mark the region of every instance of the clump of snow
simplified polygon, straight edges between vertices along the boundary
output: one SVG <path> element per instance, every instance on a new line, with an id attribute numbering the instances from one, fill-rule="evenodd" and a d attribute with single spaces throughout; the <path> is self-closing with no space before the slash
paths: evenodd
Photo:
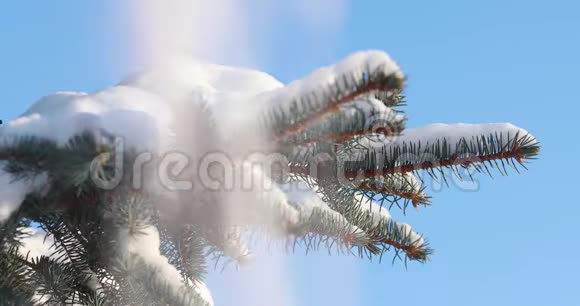
<path id="1" fill-rule="evenodd" d="M 358 99 L 348 103 L 340 107 L 342 111 L 346 114 L 356 115 L 357 113 L 361 112 L 366 115 L 379 114 L 386 116 L 392 115 L 395 118 L 401 120 L 406 117 L 401 113 L 393 110 L 387 106 L 381 101 L 375 98 L 371 97 L 366 97 L 363 99 Z"/>
<path id="2" fill-rule="evenodd" d="M 123 259 L 128 259 L 133 256 L 141 258 L 145 264 L 156 271 L 156 277 L 168 285 L 177 293 L 182 290 L 187 290 L 182 281 L 181 273 L 170 263 L 166 257 L 161 254 L 160 249 L 160 237 L 157 228 L 153 226 L 147 226 L 139 229 L 139 233 L 130 233 L 128 228 L 119 232 L 119 244 L 118 255 Z"/>
<path id="3" fill-rule="evenodd" d="M 327 210 L 331 210 L 328 206 L 312 188 L 307 184 L 303 181 L 299 180 L 288 183 L 279 185 L 281 189 L 285 192 L 289 203 L 291 203 L 304 214 L 309 215 L 311 214 L 314 208 L 318 208 Z"/>
<path id="4" fill-rule="evenodd" d="M 357 122 L 356 127 L 365 130 L 370 130 L 381 127 L 384 129 L 386 124 L 394 124 L 404 122 L 407 118 L 400 112 L 398 112 L 388 107 L 381 101 L 375 98 L 368 97 L 368 98 L 356 100 L 346 104 L 342 105 L 337 113 L 333 113 L 340 119 L 342 124 L 353 123 Z M 360 123 L 363 117 L 364 121 L 362 125 Z"/>
<path id="5" fill-rule="evenodd" d="M 288 229 L 299 223 L 300 218 L 298 212 L 289 202 L 285 192 L 266 174 L 262 168 L 258 166 L 246 168 L 244 181 L 251 184 L 245 186 L 241 185 L 234 189 L 224 192 L 227 207 L 226 212 L 226 222 L 230 222 L 233 225 L 246 225 L 248 224 L 268 226 L 272 232 L 281 235 L 285 235 Z"/>
<path id="6" fill-rule="evenodd" d="M 360 208 L 364 211 L 368 212 L 372 219 L 374 226 L 378 226 L 382 219 L 392 219 L 391 215 L 387 208 L 382 206 L 378 202 L 361 194 L 357 194 L 355 197 L 356 201 L 360 204 Z"/>
<path id="7" fill-rule="evenodd" d="M 422 246 L 425 242 L 421 235 L 413 231 L 412 227 L 408 224 L 404 223 L 400 225 L 400 229 L 402 233 L 403 232 L 405 237 L 409 237 L 410 241 L 416 246 Z"/>
<path id="8" fill-rule="evenodd" d="M 422 192 L 422 184 L 415 174 L 411 173 L 397 173 L 391 174 L 386 176 L 386 182 L 388 182 L 393 190 L 411 193 L 418 193 Z"/>
<path id="9" fill-rule="evenodd" d="M 17 180 L 10 174 L 2 170 L 5 164 L 0 162 L 0 224 L 6 221 L 20 206 L 28 194 L 41 189 L 41 187 L 45 185 L 46 181 L 46 177 L 42 175 L 29 179 L 21 179 Z"/>
<path id="10" fill-rule="evenodd" d="M 368 212 L 371 217 L 374 226 L 378 226 L 381 221 L 388 220 L 393 220 L 392 216 L 386 207 L 384 207 L 374 200 L 361 194 L 357 194 L 355 197 L 359 203 L 362 210 Z M 409 237 L 410 241 L 416 246 L 421 246 L 424 244 L 424 240 L 421 235 L 413 231 L 412 227 L 405 223 L 401 223 L 403 224 L 398 224 L 400 230 L 404 235 L 405 237 Z"/>
<path id="11" fill-rule="evenodd" d="M 361 140 L 361 143 L 369 148 L 387 146 L 401 146 L 405 144 L 417 143 L 420 142 L 422 146 L 426 147 L 428 145 L 436 143 L 446 138 L 448 144 L 452 144 L 451 149 L 455 150 L 455 145 L 464 139 L 468 141 L 476 137 L 495 135 L 502 136 L 503 145 L 507 145 L 508 141 L 511 143 L 516 135 L 520 138 L 529 134 L 529 132 L 510 123 L 464 124 L 466 123 L 448 124 L 437 123 L 414 129 L 407 129 L 399 136 L 384 143 Z"/>
<path id="12" fill-rule="evenodd" d="M 137 75 L 122 82 L 118 85 L 95 93 L 59 92 L 42 98 L 20 117 L 5 124 L 0 130 L 0 138 L 5 139 L 21 135 L 32 135 L 52 139 L 63 144 L 72 136 L 86 129 L 96 130 L 103 129 L 126 140 L 129 147 L 157 152 L 164 152 L 171 148 L 172 143 L 179 143 L 181 135 L 190 135 L 191 131 L 181 131 L 176 129 L 176 118 L 182 118 L 188 106 L 190 112 L 197 111 L 199 103 L 205 103 L 215 110 L 216 117 L 224 119 L 215 125 L 232 127 L 232 123 L 227 121 L 234 116 L 223 116 L 219 113 L 231 113 L 230 108 L 241 111 L 238 115 L 248 115 L 249 107 L 256 103 L 249 98 L 259 93 L 281 87 L 281 83 L 263 72 L 184 60 L 181 60 Z M 244 126 L 236 126 L 235 130 L 240 133 Z M 195 118 L 195 114 L 191 113 L 189 118 Z"/>
<path id="13" fill-rule="evenodd" d="M 313 95 L 320 102 L 330 102 L 323 96 L 319 96 L 321 88 L 330 88 L 333 86 L 342 86 L 343 77 L 347 77 L 348 81 L 355 80 L 362 80 L 367 72 L 379 73 L 386 76 L 393 75 L 403 80 L 404 76 L 398 65 L 391 59 L 389 55 L 381 51 L 375 50 L 358 52 L 351 55 L 334 65 L 318 69 L 306 77 L 293 82 L 282 88 L 264 94 L 265 100 L 273 106 L 281 108 L 289 112 L 293 104 L 296 99 L 309 97 Z M 301 107 L 299 103 L 294 106 Z M 349 91 L 348 87 L 343 90 Z"/>
<path id="14" fill-rule="evenodd" d="M 178 100 L 195 92 L 224 93 L 236 94 L 234 93 L 253 95 L 282 87 L 283 84 L 267 73 L 249 69 L 192 61 L 185 58 L 171 60 L 165 63 L 133 76 L 121 82 L 120 85 L 134 87 L 174 100 Z M 214 103 L 221 103 L 219 100 Z"/>

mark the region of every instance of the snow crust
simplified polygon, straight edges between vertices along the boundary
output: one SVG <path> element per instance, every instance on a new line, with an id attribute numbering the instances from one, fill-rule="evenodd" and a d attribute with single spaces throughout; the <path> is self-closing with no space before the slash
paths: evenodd
<path id="1" fill-rule="evenodd" d="M 522 137 L 529 134 L 529 132 L 510 123 L 465 124 L 467 123 L 448 124 L 438 123 L 414 129 L 406 129 L 401 136 L 390 139 L 383 143 L 362 140 L 360 143 L 370 148 L 386 146 L 400 146 L 404 144 L 416 143 L 420 142 L 422 146 L 427 146 L 445 138 L 449 144 L 452 144 L 451 150 L 455 149 L 454 144 L 458 143 L 463 139 L 470 140 L 474 137 L 495 135 L 502 136 L 503 144 L 508 144 L 508 138 L 511 142 L 516 135 Z"/>

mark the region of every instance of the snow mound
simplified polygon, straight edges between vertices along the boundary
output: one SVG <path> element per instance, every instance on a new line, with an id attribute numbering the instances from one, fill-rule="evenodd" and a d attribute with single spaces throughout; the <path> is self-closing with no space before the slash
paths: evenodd
<path id="1" fill-rule="evenodd" d="M 9 122 L 0 129 L 0 136 L 3 140 L 22 135 L 32 135 L 49 138 L 63 144 L 72 136 L 83 130 L 104 129 L 114 135 L 124 138 L 128 146 L 155 152 L 162 152 L 170 147 L 177 139 L 179 119 L 186 115 L 195 118 L 200 104 L 204 103 L 211 107 L 222 108 L 228 105 L 251 103 L 249 97 L 254 96 L 258 93 L 281 87 L 281 83 L 263 72 L 184 60 L 171 63 L 166 67 L 159 67 L 136 75 L 110 88 L 93 93 L 67 92 L 59 92 L 46 96 L 37 102 L 18 118 Z"/>

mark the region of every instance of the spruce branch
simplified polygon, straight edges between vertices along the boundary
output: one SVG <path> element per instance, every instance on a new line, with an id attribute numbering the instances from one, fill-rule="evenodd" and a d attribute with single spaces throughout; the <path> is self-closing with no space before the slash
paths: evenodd
<path id="1" fill-rule="evenodd" d="M 357 154 L 345 154 L 339 157 L 341 162 L 330 162 L 318 165 L 318 172 L 333 177 L 341 177 L 349 180 L 380 177 L 388 175 L 413 173 L 422 170 L 426 171 L 435 178 L 439 175 L 445 179 L 445 175 L 439 168 L 450 168 L 460 177 L 458 167 L 473 169 L 478 172 L 483 172 L 491 175 L 489 168 L 496 169 L 503 174 L 507 174 L 507 165 L 519 171 L 515 162 L 525 168 L 524 161 L 536 158 L 540 148 L 535 138 L 528 134 L 517 132 L 513 134 L 493 133 L 486 136 L 473 136 L 469 138 L 462 138 L 454 143 L 444 138 L 425 144 L 420 142 L 414 143 L 389 144 L 376 148 L 365 149 Z M 290 165 L 290 173 L 305 175 L 311 174 L 311 167 L 308 162 L 304 164 L 296 164 Z"/>
<path id="2" fill-rule="evenodd" d="M 497 169 L 503 173 L 507 173 L 506 164 L 511 166 L 517 170 L 516 162 L 525 168 L 524 161 L 528 159 L 534 159 L 540 150 L 537 141 L 530 134 L 521 135 L 517 132 L 511 138 L 508 132 L 505 142 L 502 135 L 494 134 L 475 136 L 470 139 L 463 138 L 455 143 L 449 142 L 445 138 L 430 144 L 412 143 L 404 143 L 400 145 L 388 145 L 377 149 L 373 149 L 362 155 L 360 159 L 356 158 L 345 161 L 343 170 L 345 178 L 373 177 L 399 173 L 407 173 L 425 170 L 437 177 L 434 169 L 441 168 L 451 168 L 455 170 L 459 167 L 467 168 L 471 166 L 477 171 L 490 174 L 488 167 Z M 504 162 L 501 166 L 498 162 Z"/>
<path id="3" fill-rule="evenodd" d="M 382 80 L 377 76 L 375 72 L 369 72 L 370 80 L 368 83 L 359 85 L 353 85 L 353 86 L 359 87 L 351 93 L 343 97 L 335 98 L 330 97 L 328 102 L 322 104 L 327 105 L 314 113 L 311 117 L 302 119 L 304 120 L 292 124 L 277 135 L 277 139 L 286 139 L 291 135 L 305 130 L 307 126 L 322 119 L 325 116 L 339 111 L 339 106 L 352 101 L 358 97 L 372 90 L 399 90 L 402 83 L 402 80 L 387 77 L 386 79 Z M 346 86 L 350 85 L 345 78 L 345 84 Z"/>
<path id="4" fill-rule="evenodd" d="M 278 142 L 284 142 L 291 134 L 299 133 L 306 129 L 311 123 L 319 121 L 325 116 L 339 111 L 341 105 L 351 102 L 360 97 L 378 92 L 384 92 L 383 97 L 388 101 L 391 96 L 396 97 L 403 88 L 404 78 L 398 66 L 385 54 L 370 52 L 355 55 L 332 67 L 321 69 L 302 80 L 291 84 L 272 93 L 268 93 L 266 99 L 271 105 L 264 120 L 266 126 L 273 128 L 273 133 Z M 332 78 L 321 77 L 327 74 L 331 74 Z"/>
<path id="5" fill-rule="evenodd" d="M 2 245 L 2 249 L 0 251 L 0 274 L 0 296 L 7 301 L 15 304 L 12 305 L 32 305 L 36 289 L 36 284 L 30 282 L 31 274 L 33 273 L 29 268 L 26 262 L 26 259 L 21 256 L 17 246 Z M 22 303 L 23 304 L 16 304 L 15 301 Z"/>
<path id="6" fill-rule="evenodd" d="M 329 203 L 330 207 L 341 214 L 351 224 L 364 231 L 372 246 L 366 248 L 369 252 L 369 257 L 377 254 L 377 250 L 381 250 L 378 254 L 381 254 L 392 247 L 405 253 L 409 259 L 423 262 L 427 260 L 428 256 L 432 252 L 427 243 L 415 233 L 405 224 L 400 224 L 391 218 L 375 210 L 381 209 L 380 205 L 373 210 L 368 207 L 365 207 L 363 199 L 358 196 L 356 191 L 348 188 L 343 187 L 335 181 L 329 181 L 327 180 L 320 185 L 320 189 L 325 201 Z M 363 250 L 358 250 L 361 255 Z"/>
<path id="7" fill-rule="evenodd" d="M 5 161 L 4 170 L 12 175 L 17 179 L 28 178 L 33 177 L 45 172 L 50 172 L 56 179 L 60 176 L 65 176 L 68 180 L 59 181 L 59 183 L 67 183 L 74 184 L 87 179 L 86 178 L 91 163 L 98 155 L 110 153 L 111 147 L 105 144 L 100 144 L 97 139 L 98 135 L 95 133 L 87 130 L 79 133 L 70 139 L 65 145 L 61 146 L 54 141 L 49 139 L 32 136 L 24 136 L 11 138 L 10 141 L 6 140 L 0 146 L 0 161 Z"/>
<path id="8" fill-rule="evenodd" d="M 365 178 L 361 180 L 351 180 L 353 189 L 361 190 L 367 197 L 372 198 L 382 204 L 389 201 L 389 210 L 395 204 L 404 211 L 410 203 L 415 209 L 420 205 L 429 206 L 431 197 L 425 193 L 425 188 L 419 180 L 413 174 L 409 173 L 402 174 L 397 173 L 395 174 L 369 178 Z M 398 202 L 402 200 L 402 205 Z"/>
<path id="9" fill-rule="evenodd" d="M 194 306 L 208 306 L 207 302 L 193 290 L 184 286 L 177 288 L 173 285 L 174 281 L 163 278 L 164 273 L 160 268 L 150 264 L 142 257 L 138 255 L 132 255 L 123 262 L 116 265 L 118 271 L 122 271 L 127 276 L 134 285 L 143 286 L 145 295 L 150 297 L 150 299 L 144 299 L 144 304 L 154 302 L 159 305 Z"/>
<path id="10" fill-rule="evenodd" d="M 175 230 L 170 230 L 166 228 L 160 231 L 162 239 L 161 252 L 168 259 L 170 263 L 179 269 L 183 276 L 184 280 L 203 281 L 206 270 L 205 250 L 206 244 L 203 240 L 202 232 L 196 225 L 190 224 L 186 224 Z M 161 222 L 158 226 L 164 226 Z"/>
<path id="11" fill-rule="evenodd" d="M 81 302 L 77 292 L 85 290 L 78 276 L 78 272 L 73 264 L 59 261 L 43 256 L 39 258 L 32 258 L 30 261 L 26 261 L 27 266 L 34 272 L 31 277 L 39 286 L 36 291 L 39 297 L 48 299 L 44 303 L 47 305 L 66 305 Z"/>
<path id="12" fill-rule="evenodd" d="M 447 181 L 446 169 L 461 179 L 473 171 L 492 175 L 492 169 L 507 176 L 509 166 L 516 170 L 539 153 L 539 142 L 525 131 L 508 124 L 482 125 L 433 125 L 420 129 L 406 130 L 406 118 L 398 108 L 405 103 L 402 93 L 405 77 L 397 65 L 384 52 L 370 51 L 356 54 L 333 66 L 319 70 L 302 80 L 256 94 L 210 92 L 205 96 L 193 94 L 195 114 L 202 121 L 182 126 L 182 119 L 190 120 L 188 104 L 166 110 L 167 118 L 182 111 L 169 127 L 163 118 L 154 128 L 168 129 L 176 141 L 152 141 L 148 150 L 160 153 L 175 145 L 195 159 L 215 149 L 228 154 L 253 185 L 216 190 L 202 186 L 191 193 L 169 194 L 153 182 L 140 189 L 132 186 L 134 171 L 117 172 L 116 158 L 123 158 L 124 164 L 138 164 L 142 138 L 131 139 L 131 147 L 119 154 L 113 136 L 132 138 L 135 134 L 113 128 L 120 135 L 112 135 L 103 126 L 77 133 L 64 142 L 33 136 L 11 136 L 3 130 L 0 141 L 0 208 L 7 211 L 0 221 L 0 271 L 0 303 L 64 305 L 209 305 L 211 300 L 201 288 L 206 269 L 206 257 L 224 256 L 244 264 L 252 258 L 248 246 L 256 233 L 265 235 L 270 242 L 302 245 L 306 251 L 325 249 L 372 259 L 393 251 L 396 259 L 426 262 L 432 252 L 427 240 L 409 225 L 395 220 L 388 210 L 395 204 L 404 210 L 409 206 L 428 205 L 430 201 L 419 172 Z M 54 238 L 54 254 L 37 257 L 25 256 L 24 227 L 39 226 Z M 283 159 L 282 166 L 289 165 L 289 172 L 255 154 L 246 161 L 242 155 L 258 147 Z M 261 125 L 266 133 L 250 144 L 240 141 L 231 146 L 224 143 Z M 115 189 L 100 188 L 94 178 L 108 180 L 120 173 L 121 179 Z M 208 171 L 221 183 L 227 183 L 226 171 L 208 165 Z M 239 116 L 246 109 L 264 111 L 256 116 Z M 133 116 L 135 111 L 123 109 L 124 115 Z M 168 209 L 164 200 L 176 205 Z M 213 100 L 228 100 L 224 105 Z M 13 127 L 10 133 L 19 134 Z"/>
<path id="13" fill-rule="evenodd" d="M 4 161 L 3 166 L 3 170 L 13 175 L 15 180 L 22 179 L 28 179 L 40 174 L 49 166 L 50 161 L 55 160 L 55 155 L 58 150 L 56 142 L 47 139 L 31 136 L 24 136 L 9 140 L 4 140 L 0 147 L 0 161 Z"/>
<path id="14" fill-rule="evenodd" d="M 391 92 L 385 91 L 374 91 L 369 94 L 368 97 L 376 99 L 382 102 L 386 107 L 391 108 L 398 108 L 406 105 L 406 98 L 404 95 L 400 94 L 392 94 Z"/>
<path id="15" fill-rule="evenodd" d="M 250 229 L 243 227 L 224 224 L 201 229 L 201 236 L 210 246 L 208 253 L 209 254 L 213 255 L 216 268 L 221 258 L 222 259 L 224 256 L 228 259 L 225 264 L 233 262 L 240 265 L 244 265 L 253 261 L 254 257 L 247 242 L 241 237 Z M 260 227 L 260 226 L 269 230 L 273 230 L 272 225 L 268 224 L 253 224 L 253 226 Z M 275 231 L 279 231 L 281 228 L 274 228 Z"/>
<path id="16" fill-rule="evenodd" d="M 306 252 L 319 249 L 321 244 L 325 243 L 326 248 L 330 251 L 333 245 L 341 252 L 345 251 L 350 252 L 353 247 L 365 247 L 375 254 L 379 253 L 379 249 L 374 246 L 363 230 L 352 224 L 345 218 L 341 215 L 328 209 L 324 209 L 316 207 L 312 209 L 310 215 L 305 215 L 300 227 L 301 233 L 305 233 L 300 238 L 305 248 Z"/>
<path id="17" fill-rule="evenodd" d="M 342 144 L 352 140 L 354 137 L 372 134 L 377 134 L 386 137 L 391 137 L 399 135 L 405 128 L 406 119 L 402 114 L 387 107 L 379 100 L 372 98 L 366 98 L 357 100 L 341 106 L 337 112 L 324 116 L 320 121 L 312 123 L 301 132 L 289 136 L 281 146 L 303 146 L 308 144 L 325 143 L 325 142 Z"/>

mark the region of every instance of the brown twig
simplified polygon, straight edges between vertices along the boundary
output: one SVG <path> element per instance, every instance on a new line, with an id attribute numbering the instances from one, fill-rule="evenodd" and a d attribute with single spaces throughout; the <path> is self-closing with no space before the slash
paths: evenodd
<path id="1" fill-rule="evenodd" d="M 343 143 L 355 137 L 365 135 L 370 133 L 374 133 L 383 135 L 386 137 L 391 137 L 396 135 L 397 133 L 393 132 L 393 130 L 388 128 L 380 129 L 367 128 L 359 130 L 341 133 L 310 138 L 289 143 L 289 145 L 296 146 L 302 146 L 317 143 L 329 142 L 334 143 Z"/>
<path id="2" fill-rule="evenodd" d="M 419 164 L 415 164 L 400 166 L 389 168 L 376 169 L 361 171 L 353 171 L 343 173 L 343 178 L 347 179 L 381 177 L 381 176 L 400 173 L 401 174 L 409 173 L 414 171 L 462 165 L 466 167 L 478 163 L 483 163 L 489 161 L 504 159 L 514 159 L 522 165 L 525 157 L 521 152 L 522 147 L 518 147 L 511 150 L 504 150 L 500 152 L 483 156 L 476 156 L 468 158 L 458 158 L 454 155 L 449 159 L 435 162 L 431 161 L 426 161 Z M 291 165 L 289 168 L 290 173 L 306 175 L 310 175 L 309 166 L 297 165 Z M 331 172 L 326 164 L 323 163 L 318 165 L 320 170 L 316 173 L 332 173 L 336 174 L 336 170 Z"/>
<path id="3" fill-rule="evenodd" d="M 429 202 L 427 198 L 424 193 L 420 192 L 405 192 L 397 191 L 392 189 L 387 186 L 381 188 L 367 184 L 361 184 L 363 185 L 357 186 L 357 188 L 368 191 L 372 191 L 382 193 L 386 193 L 390 194 L 406 199 L 410 200 L 414 208 L 418 208 L 419 205 L 427 205 Z"/>
<path id="4" fill-rule="evenodd" d="M 384 244 L 389 245 L 397 249 L 404 251 L 411 260 L 425 260 L 427 256 L 427 252 L 421 245 L 415 244 L 406 245 L 389 239 L 377 237 L 370 237 L 370 241 L 377 241 Z M 353 234 L 347 234 L 342 236 L 334 237 L 340 240 L 349 248 L 354 245 L 358 245 Z"/>
<path id="5" fill-rule="evenodd" d="M 377 90 L 382 91 L 389 90 L 388 85 L 383 82 L 375 81 L 370 81 L 364 88 L 360 88 L 348 95 L 334 101 L 330 101 L 327 107 L 324 108 L 310 117 L 298 122 L 294 123 L 284 130 L 275 135 L 275 140 L 278 142 L 285 142 L 291 134 L 301 133 L 304 128 L 313 123 L 320 120 L 325 115 L 339 111 L 341 105 L 352 101 L 356 98 L 366 93 Z"/>

